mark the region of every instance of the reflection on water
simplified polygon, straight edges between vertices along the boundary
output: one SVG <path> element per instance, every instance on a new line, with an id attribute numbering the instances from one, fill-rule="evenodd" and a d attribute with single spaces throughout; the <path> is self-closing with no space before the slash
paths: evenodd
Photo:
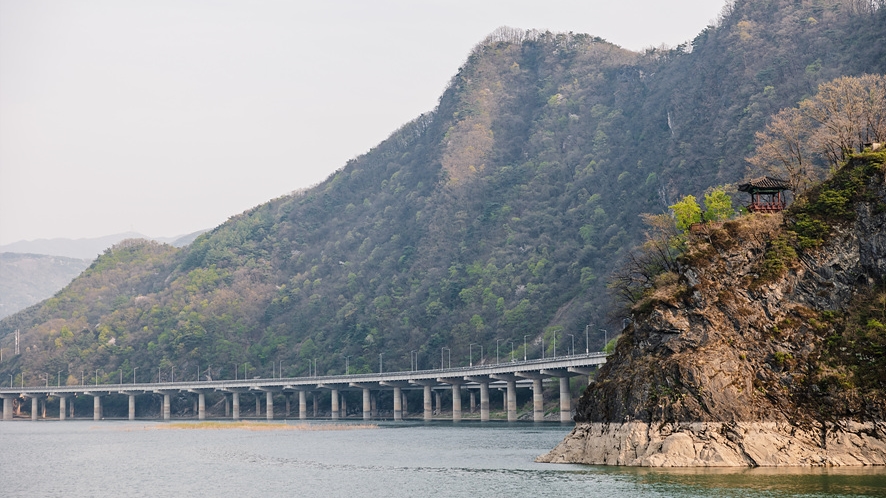
<path id="1" fill-rule="evenodd" d="M 180 430 L 160 422 L 91 421 L 37 422 L 0 422 L 0 444 L 4 457 L 0 464 L 0 493 L 4 496 L 124 496 L 289 495 L 322 494 L 328 496 L 488 496 L 695 497 L 870 496 L 886 494 L 886 468 L 750 469 L 657 469 L 538 464 L 532 460 L 558 443 L 572 428 L 555 424 L 455 423 L 380 423 L 378 428 L 337 431 L 262 430 Z"/>

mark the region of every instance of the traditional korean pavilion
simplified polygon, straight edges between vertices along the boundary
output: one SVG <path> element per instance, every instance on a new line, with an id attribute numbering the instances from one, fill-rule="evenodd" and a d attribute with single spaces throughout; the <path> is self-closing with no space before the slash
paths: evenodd
<path id="1" fill-rule="evenodd" d="M 751 202 L 746 208 L 752 212 L 772 213 L 779 212 L 785 209 L 787 202 L 787 198 L 783 191 L 791 190 L 790 184 L 783 180 L 766 176 L 750 180 L 749 182 L 738 186 L 738 191 L 747 192 L 751 195 Z"/>

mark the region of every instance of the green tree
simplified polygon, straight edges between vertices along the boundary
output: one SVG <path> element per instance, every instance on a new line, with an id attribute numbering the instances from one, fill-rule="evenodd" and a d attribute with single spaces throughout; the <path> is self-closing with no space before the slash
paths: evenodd
<path id="1" fill-rule="evenodd" d="M 705 194 L 704 202 L 705 206 L 705 211 L 703 217 L 705 221 L 723 221 L 732 217 L 734 213 L 732 206 L 732 200 L 723 187 L 717 187 L 710 192 Z"/>
<path id="2" fill-rule="evenodd" d="M 695 197 L 691 195 L 687 195 L 680 201 L 668 207 L 674 212 L 677 228 L 682 231 L 686 231 L 691 225 L 702 221 L 702 211 Z"/>

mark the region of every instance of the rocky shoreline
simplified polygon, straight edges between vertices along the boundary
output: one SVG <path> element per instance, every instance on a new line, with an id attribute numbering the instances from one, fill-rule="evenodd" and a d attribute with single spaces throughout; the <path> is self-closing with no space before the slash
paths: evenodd
<path id="1" fill-rule="evenodd" d="M 886 422 L 862 423 L 847 421 L 839 426 L 830 428 L 822 436 L 822 431 L 804 431 L 788 424 L 769 422 L 735 423 L 721 423 L 709 422 L 650 424 L 644 422 L 633 421 L 625 423 L 579 423 L 563 441 L 549 453 L 539 456 L 536 461 L 542 463 L 577 463 L 595 465 L 611 465 L 661 467 L 773 467 L 796 466 L 863 466 L 886 465 Z"/>

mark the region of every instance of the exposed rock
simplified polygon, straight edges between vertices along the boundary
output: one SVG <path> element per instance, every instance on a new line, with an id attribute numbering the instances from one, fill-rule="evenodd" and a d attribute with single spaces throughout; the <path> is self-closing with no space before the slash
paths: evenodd
<path id="1" fill-rule="evenodd" d="M 625 329 L 615 351 L 578 403 L 575 430 L 555 449 L 538 461 L 653 466 L 886 465 L 886 398 L 882 377 L 866 384 L 854 381 L 859 371 L 834 360 L 834 341 L 841 338 L 838 320 L 828 321 L 827 317 L 841 316 L 860 296 L 874 292 L 886 279 L 886 191 L 881 164 L 871 178 L 850 222 L 834 226 L 824 246 L 798 251 L 797 257 L 784 258 L 787 269 L 765 279 L 768 253 L 776 239 L 787 239 L 782 215 L 752 215 L 694 235 L 675 295 L 666 298 L 658 288 Z"/>

